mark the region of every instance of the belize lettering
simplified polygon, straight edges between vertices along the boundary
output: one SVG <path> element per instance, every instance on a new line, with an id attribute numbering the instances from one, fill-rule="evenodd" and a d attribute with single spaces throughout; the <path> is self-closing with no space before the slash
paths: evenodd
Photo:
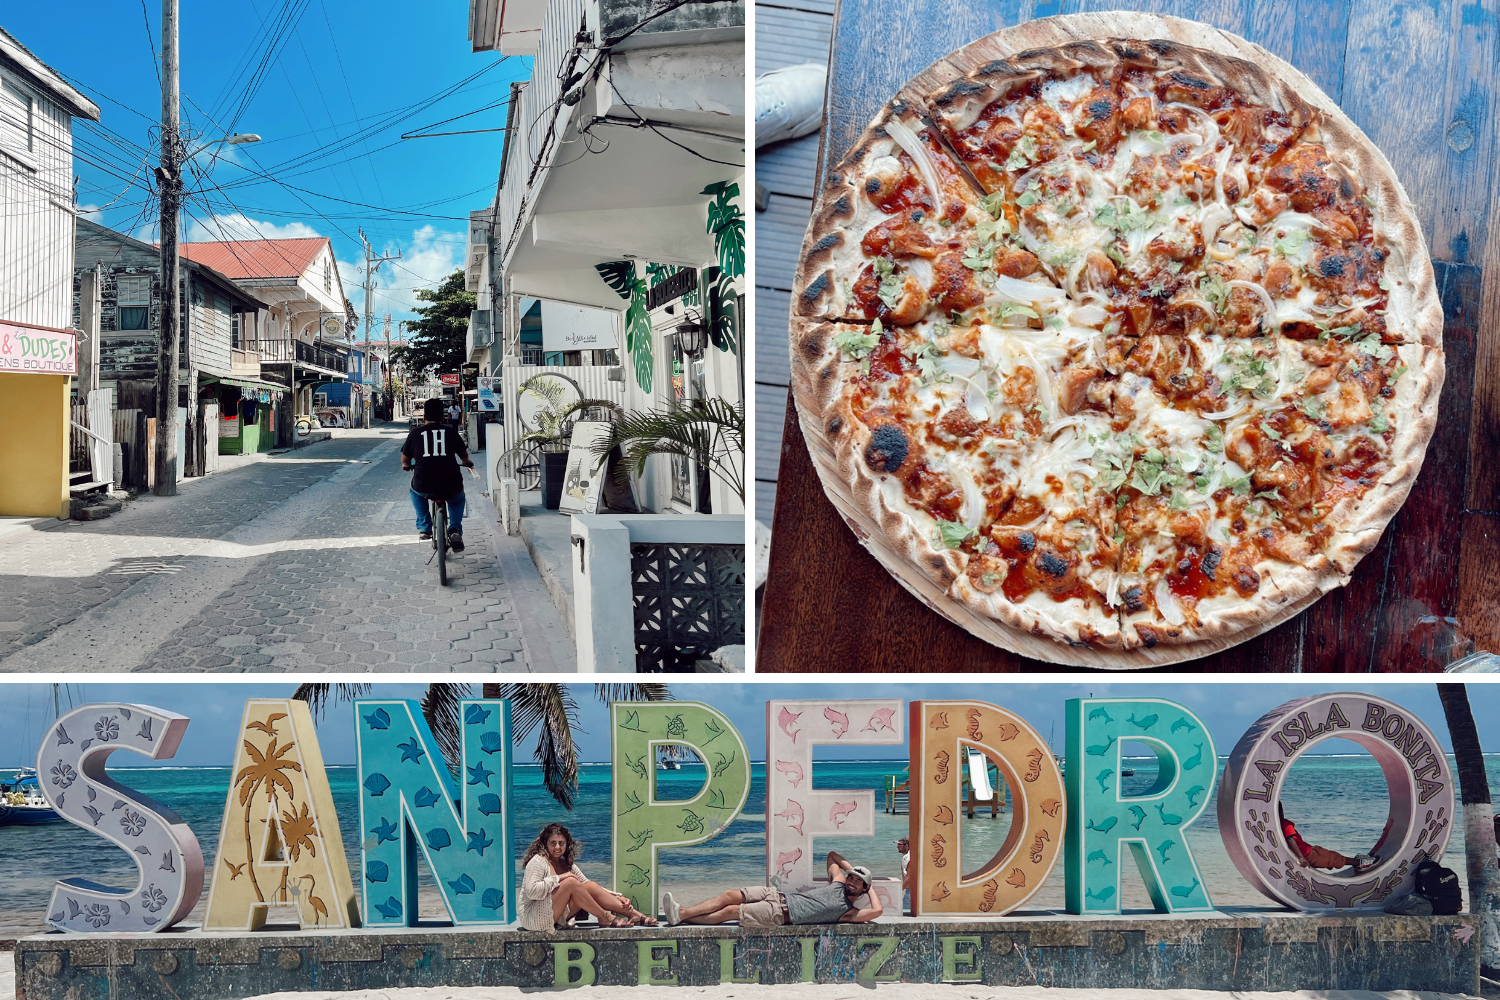
<path id="1" fill-rule="evenodd" d="M 1087 699 L 1067 703 L 1066 779 L 1044 740 L 1022 717 L 982 701 L 774 700 L 766 704 L 766 884 L 790 887 L 811 883 L 816 837 L 874 836 L 875 797 L 870 791 L 814 788 L 814 745 L 907 745 L 910 755 L 911 913 L 999 919 L 1034 896 L 1063 859 L 1068 913 L 1118 914 L 1129 856 L 1158 913 L 1206 912 L 1215 906 L 1185 833 L 1215 797 L 1217 749 L 1201 718 L 1180 704 L 1162 698 Z M 414 925 L 417 858 L 429 865 L 449 919 L 457 925 L 507 925 L 516 916 L 510 705 L 504 700 L 464 700 L 455 782 L 416 702 L 362 697 L 355 705 L 360 801 L 360 853 L 352 882 L 317 737 L 304 702 L 251 698 L 239 728 L 203 930 L 254 931 L 273 906 L 294 910 L 302 928 L 324 930 Z M 1435 733 L 1403 707 L 1375 696 L 1344 692 L 1300 698 L 1265 713 L 1237 742 L 1217 786 L 1219 833 L 1238 872 L 1270 899 L 1299 910 L 1375 910 L 1412 887 L 1416 865 L 1443 856 L 1456 814 L 1452 774 Z M 205 865 L 196 836 L 168 806 L 134 792 L 105 773 L 105 760 L 119 749 L 161 760 L 173 757 L 190 720 L 146 705 L 109 703 L 80 707 L 49 726 L 35 760 L 44 795 L 59 815 L 127 850 L 139 869 L 135 887 L 120 890 L 75 877 L 58 881 L 45 919 L 52 928 L 76 933 L 165 930 L 190 913 L 205 888 Z M 748 801 L 751 755 L 742 736 L 724 713 L 698 702 L 612 703 L 612 883 L 645 913 L 660 912 L 657 852 L 704 843 L 730 828 Z M 1318 744 L 1334 737 L 1353 740 L 1375 756 L 1388 780 L 1391 810 L 1372 867 L 1356 876 L 1332 876 L 1304 866 L 1284 838 L 1277 808 L 1292 763 Z M 964 875 L 960 817 L 970 787 L 1011 798 L 1012 834 L 995 858 Z M 703 786 L 685 800 L 658 798 L 656 756 L 662 746 L 682 746 L 704 762 Z M 1122 745 L 1143 742 L 1157 757 L 1159 779 L 1144 795 L 1124 795 Z M 558 987 L 593 983 L 593 947 L 581 942 L 554 945 Z M 676 942 L 641 942 L 641 984 L 671 984 Z M 980 963 L 974 938 L 943 938 L 945 979 L 966 982 Z M 864 978 L 879 980 L 895 939 L 870 938 Z M 721 942 L 722 982 L 747 983 L 736 971 L 736 945 Z M 900 911 L 900 880 L 874 880 L 884 907 Z M 804 981 L 813 981 L 816 936 L 802 943 Z"/>

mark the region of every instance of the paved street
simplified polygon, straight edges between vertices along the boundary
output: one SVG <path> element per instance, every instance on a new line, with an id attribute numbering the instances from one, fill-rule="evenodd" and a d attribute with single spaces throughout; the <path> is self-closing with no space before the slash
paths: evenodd
<path id="1" fill-rule="evenodd" d="M 560 630 L 553 607 L 534 598 L 541 585 L 517 540 L 498 535 L 479 483 L 466 476 L 465 553 L 449 559 L 449 587 L 439 588 L 429 543 L 419 541 L 398 454 L 407 427 L 393 424 L 367 430 L 347 430 L 332 440 L 202 479 L 185 481 L 177 498 L 142 497 L 108 520 L 93 522 L 49 522 L 0 534 L 0 671 L 521 671 L 572 668 L 552 656 Z M 522 624 L 517 595 L 530 620 Z"/>

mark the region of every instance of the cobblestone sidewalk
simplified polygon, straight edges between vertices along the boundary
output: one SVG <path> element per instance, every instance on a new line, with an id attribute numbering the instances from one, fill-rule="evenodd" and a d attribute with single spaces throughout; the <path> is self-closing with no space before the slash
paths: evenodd
<path id="1" fill-rule="evenodd" d="M 444 671 L 526 670 L 520 626 L 493 551 L 489 519 L 478 514 L 477 482 L 467 480 L 471 516 L 465 519 L 466 552 L 450 559 L 449 587 L 439 588 L 430 544 L 419 541 L 397 450 L 406 428 L 393 426 L 344 435 L 292 454 L 187 484 L 179 498 L 143 498 L 104 522 L 73 522 L 0 540 L 0 670 L 77 668 L 148 671 Z"/>

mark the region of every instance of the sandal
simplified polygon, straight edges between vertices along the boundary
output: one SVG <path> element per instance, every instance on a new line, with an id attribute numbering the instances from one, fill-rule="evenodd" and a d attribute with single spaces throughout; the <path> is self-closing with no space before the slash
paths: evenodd
<path id="1" fill-rule="evenodd" d="M 615 929 L 628 927 L 632 925 L 632 921 L 622 916 L 616 915 L 609 925 L 609 929 Z"/>
<path id="2" fill-rule="evenodd" d="M 658 920 L 643 913 L 637 912 L 629 918 L 629 926 L 645 926 L 652 927 L 659 926 Z"/>

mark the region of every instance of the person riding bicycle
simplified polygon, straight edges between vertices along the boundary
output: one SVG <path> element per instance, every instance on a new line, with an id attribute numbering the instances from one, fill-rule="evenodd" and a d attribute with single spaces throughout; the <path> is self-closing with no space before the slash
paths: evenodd
<path id="1" fill-rule="evenodd" d="M 466 446 L 456 429 L 446 424 L 443 400 L 432 398 L 424 403 L 423 422 L 410 431 L 401 451 L 402 471 L 414 470 L 410 488 L 410 496 L 417 515 L 418 536 L 424 540 L 432 538 L 432 527 L 425 496 L 433 496 L 447 503 L 449 524 L 448 545 L 455 554 L 464 550 L 461 527 L 465 506 L 462 477 L 458 467 L 474 468 Z"/>

